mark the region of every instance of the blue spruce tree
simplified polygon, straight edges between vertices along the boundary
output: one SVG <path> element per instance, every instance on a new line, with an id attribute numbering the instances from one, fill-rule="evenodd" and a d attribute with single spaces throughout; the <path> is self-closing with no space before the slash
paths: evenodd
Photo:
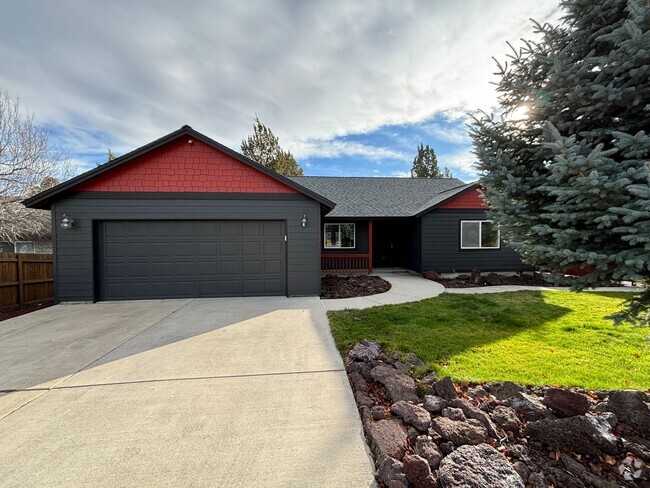
<path id="1" fill-rule="evenodd" d="M 500 78 L 497 86 L 502 117 L 484 114 L 476 118 L 471 131 L 485 196 L 491 208 L 492 217 L 501 227 L 506 241 L 522 255 L 524 261 L 550 273 L 560 282 L 567 272 L 581 275 L 570 280 L 578 289 L 627 280 L 648 284 L 650 280 L 650 181 L 648 161 L 650 157 L 650 8 L 646 0 L 565 0 L 561 4 L 565 14 L 559 26 L 534 24 L 539 40 L 526 42 L 520 49 L 513 49 L 506 63 L 497 62 Z M 648 323 L 650 308 L 650 291 L 632 298 L 624 313 L 616 318 Z"/>

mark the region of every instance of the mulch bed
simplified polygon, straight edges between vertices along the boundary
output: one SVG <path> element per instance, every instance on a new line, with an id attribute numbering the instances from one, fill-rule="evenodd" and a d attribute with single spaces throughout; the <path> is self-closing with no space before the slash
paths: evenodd
<path id="1" fill-rule="evenodd" d="M 321 297 L 326 299 L 347 298 L 368 296 L 386 292 L 391 288 L 390 283 L 383 279 L 377 276 L 370 276 L 366 275 L 360 276 L 345 276 L 327 275 L 321 279 Z"/>
<path id="2" fill-rule="evenodd" d="M 0 311 L 0 321 L 2 321 L 26 314 L 45 308 L 52 306 L 54 303 L 53 301 L 49 301 L 41 303 L 22 307 L 6 311 Z"/>

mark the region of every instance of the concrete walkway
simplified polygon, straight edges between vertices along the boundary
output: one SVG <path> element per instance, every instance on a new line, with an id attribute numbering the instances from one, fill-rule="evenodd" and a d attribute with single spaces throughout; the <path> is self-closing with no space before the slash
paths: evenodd
<path id="1" fill-rule="evenodd" d="M 357 309 L 363 309 L 380 305 L 405 303 L 410 302 L 417 301 L 437 296 L 444 292 L 445 288 L 440 283 L 425 279 L 421 276 L 404 271 L 402 272 L 381 272 L 374 274 L 384 279 L 391 284 L 391 289 L 387 292 L 370 296 L 340 299 L 321 299 L 323 306 L 328 310 Z"/>
<path id="2" fill-rule="evenodd" d="M 426 279 L 419 275 L 403 271 L 373 273 L 391 283 L 391 289 L 387 292 L 370 296 L 341 299 L 321 299 L 325 310 L 363 309 L 381 305 L 407 303 L 435 297 L 443 293 L 456 294 L 484 294 L 531 290 L 537 291 L 548 290 L 567 291 L 571 288 L 565 287 L 519 286 L 511 285 L 468 288 L 446 288 L 439 283 Z M 624 287 L 600 287 L 588 290 L 590 292 L 641 292 L 643 288 L 626 286 Z"/>
<path id="3" fill-rule="evenodd" d="M 374 485 L 373 466 L 367 451 L 357 410 L 341 359 L 335 347 L 319 298 L 257 298 L 253 299 L 212 299 L 118 302 L 78 305 L 58 305 L 0 323 L 0 486 L 5 487 L 180 487 L 368 487 Z"/>

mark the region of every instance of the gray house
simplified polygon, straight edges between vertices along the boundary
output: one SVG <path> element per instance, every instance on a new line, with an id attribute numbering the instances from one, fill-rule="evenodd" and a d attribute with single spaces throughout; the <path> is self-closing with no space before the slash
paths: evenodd
<path id="1" fill-rule="evenodd" d="M 461 272 L 477 267 L 485 271 L 514 271 L 527 269 L 516 253 L 502 244 L 498 229 L 490 222 L 476 185 L 454 179 L 283 177 L 187 126 L 23 202 L 30 208 L 51 210 L 55 261 L 55 299 L 60 302 L 160 298 L 285 295 L 318 295 L 322 273 L 369 273 L 373 268 L 400 267 L 416 271 Z"/>

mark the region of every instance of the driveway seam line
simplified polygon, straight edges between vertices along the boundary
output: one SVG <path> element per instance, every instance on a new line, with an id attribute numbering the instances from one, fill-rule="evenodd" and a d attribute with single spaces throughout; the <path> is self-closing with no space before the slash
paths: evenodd
<path id="1" fill-rule="evenodd" d="M 340 368 L 336 369 L 315 370 L 307 371 L 281 372 L 222 375 L 194 376 L 175 378 L 164 378 L 141 380 L 133 380 L 91 384 L 54 386 L 46 389 L 2 390 L 6 393 L 29 391 L 41 391 L 46 392 L 54 390 L 85 388 L 138 384 L 153 383 L 159 383 L 181 381 L 187 381 L 213 379 L 224 379 L 247 378 L 273 376 L 281 376 L 328 373 L 346 372 L 345 368 Z"/>

